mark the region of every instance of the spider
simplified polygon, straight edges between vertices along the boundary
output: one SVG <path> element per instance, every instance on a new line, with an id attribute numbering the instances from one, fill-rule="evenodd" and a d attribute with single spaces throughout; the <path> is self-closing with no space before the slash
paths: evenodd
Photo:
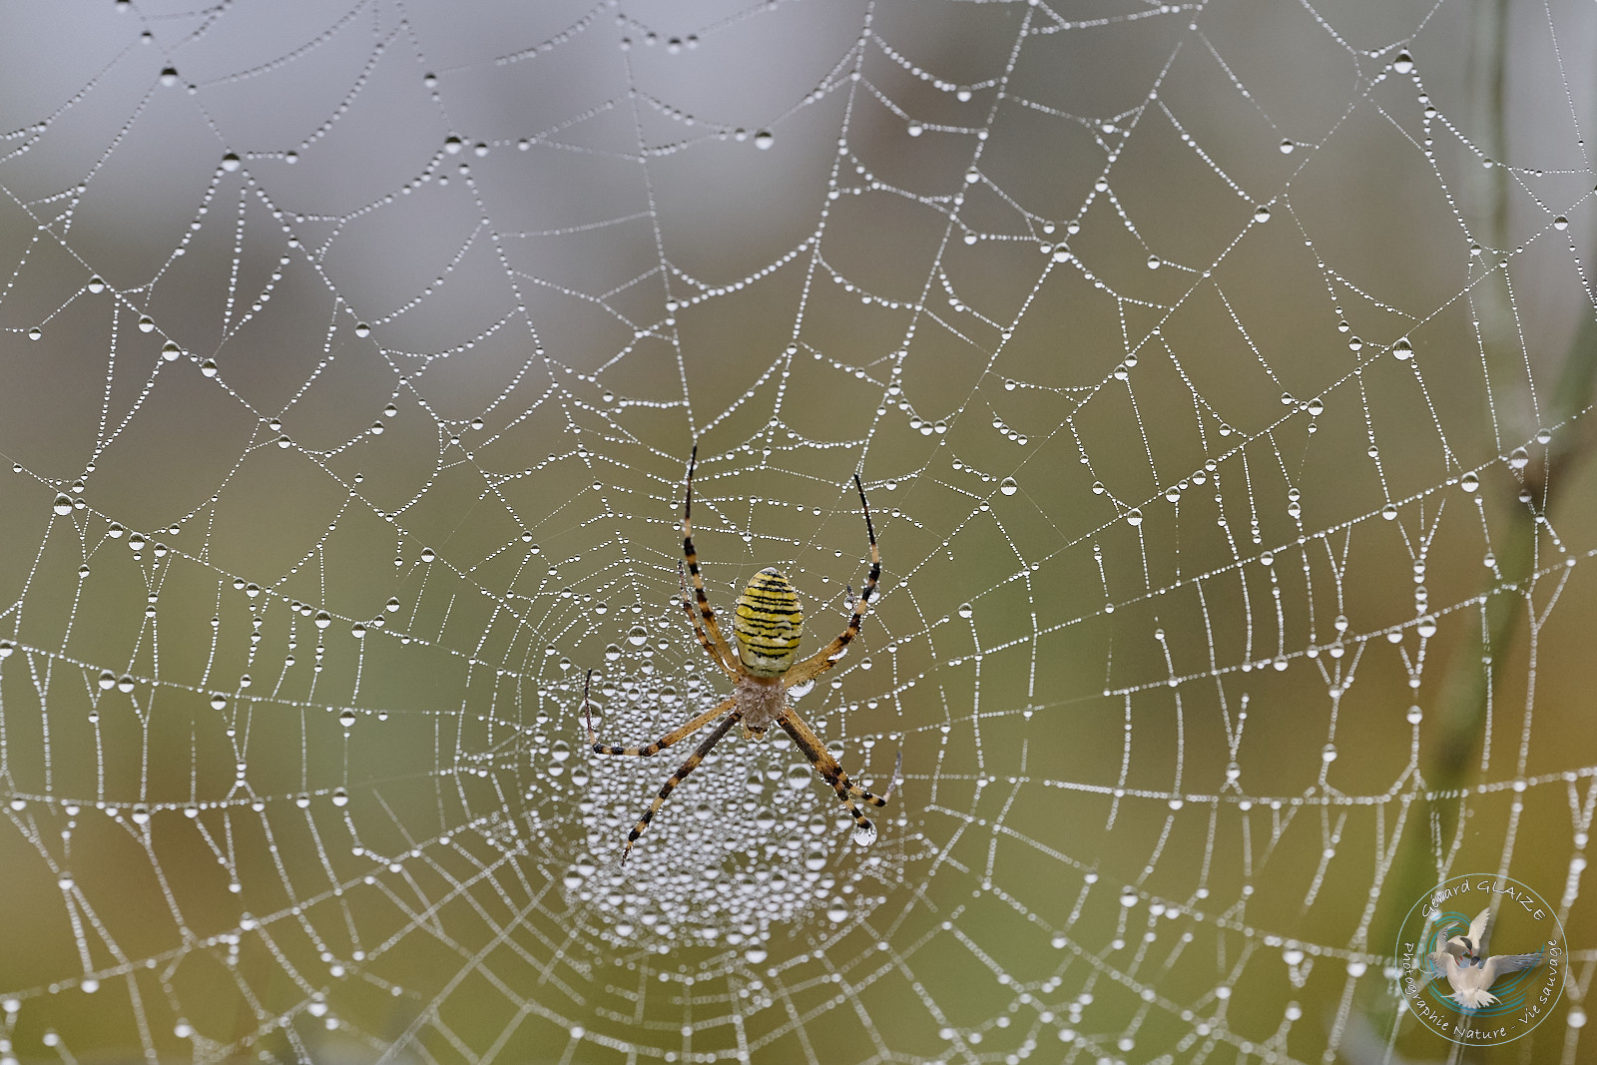
<path id="1" fill-rule="evenodd" d="M 665 783 L 626 839 L 622 862 L 676 787 L 692 772 L 736 723 L 742 722 L 745 737 L 762 738 L 771 723 L 785 731 L 847 807 L 855 822 L 854 840 L 863 846 L 875 840 L 876 828 L 852 800 L 878 807 L 885 806 L 897 781 L 902 752 L 887 790 L 880 797 L 852 782 L 818 736 L 790 704 L 787 691 L 831 668 L 845 647 L 856 637 L 881 573 L 880 557 L 867 503 L 858 475 L 853 476 L 867 526 L 872 567 L 844 632 L 804 661 L 793 661 L 804 628 L 798 595 L 781 571 L 768 567 L 755 574 L 736 601 L 731 628 L 738 646 L 735 656 L 722 634 L 707 597 L 691 534 L 692 479 L 696 463 L 696 445 L 688 463 L 682 523 L 686 573 L 679 561 L 682 606 L 701 645 L 718 667 L 733 680 L 733 692 L 725 700 L 643 747 L 624 747 L 601 744 L 593 727 L 589 699 L 592 669 L 585 679 L 583 709 L 594 754 L 652 756 L 720 718 L 706 738 Z M 698 609 L 696 616 L 687 594 L 690 574 Z"/>

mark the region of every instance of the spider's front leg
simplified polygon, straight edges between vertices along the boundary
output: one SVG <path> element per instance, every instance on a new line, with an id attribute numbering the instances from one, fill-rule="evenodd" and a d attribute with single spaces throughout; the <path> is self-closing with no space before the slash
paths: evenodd
<path id="1" fill-rule="evenodd" d="M 629 832 L 620 861 L 624 863 L 634 844 L 646 829 L 676 787 L 692 772 L 739 719 L 742 714 L 735 709 L 702 741 L 700 745 L 665 783 L 633 829 Z"/>
<path id="2" fill-rule="evenodd" d="M 638 747 L 621 747 L 600 743 L 592 723 L 589 695 L 593 670 L 589 669 L 585 680 L 583 706 L 589 740 L 593 753 L 611 755 L 651 756 L 687 737 L 731 708 L 736 701 L 730 697 L 678 727 L 670 731 L 652 743 Z"/>
<path id="3" fill-rule="evenodd" d="M 820 739 L 797 712 L 789 708 L 777 721 L 808 759 L 816 770 L 833 788 L 855 821 L 854 840 L 861 845 L 867 845 L 875 840 L 877 833 L 874 825 L 852 801 L 856 798 L 876 807 L 885 807 L 898 780 L 902 757 L 901 753 L 891 781 L 882 796 L 877 796 L 861 786 L 853 783 Z"/>
<path id="4" fill-rule="evenodd" d="M 629 834 L 621 858 L 623 863 L 632 847 L 677 785 L 694 769 L 742 715 L 735 708 L 735 697 L 730 697 L 651 743 L 640 747 L 621 747 L 600 743 L 592 724 L 590 696 L 592 669 L 585 678 L 583 708 L 591 748 L 596 754 L 642 756 L 651 756 L 683 739 L 727 711 L 731 710 L 684 763 L 660 789 L 650 807 Z"/>

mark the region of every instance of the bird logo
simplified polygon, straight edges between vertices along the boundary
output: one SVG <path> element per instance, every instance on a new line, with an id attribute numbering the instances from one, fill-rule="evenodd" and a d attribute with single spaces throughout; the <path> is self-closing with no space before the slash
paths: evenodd
<path id="1" fill-rule="evenodd" d="M 1488 955 L 1488 944 L 1492 929 L 1493 920 L 1489 906 L 1478 914 L 1463 933 L 1449 935 L 1440 949 L 1432 952 L 1426 957 L 1425 973 L 1428 979 L 1446 978 L 1459 1005 L 1466 1010 L 1477 1010 L 1495 1005 L 1500 999 L 1490 991 L 1497 980 L 1509 974 L 1534 968 L 1544 961 L 1543 952 L 1508 955 Z M 1464 929 L 1463 921 L 1455 921 L 1442 930 L 1444 934 L 1453 929 Z"/>

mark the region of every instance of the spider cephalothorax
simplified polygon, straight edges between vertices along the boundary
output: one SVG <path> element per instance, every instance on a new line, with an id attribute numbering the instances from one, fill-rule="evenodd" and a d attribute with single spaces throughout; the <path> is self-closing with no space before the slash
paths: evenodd
<path id="1" fill-rule="evenodd" d="M 885 805 L 894 783 L 879 797 L 851 781 L 833 756 L 789 702 L 787 690 L 828 670 L 857 634 L 880 575 L 880 557 L 864 491 L 857 474 L 853 477 L 867 525 L 871 568 L 844 632 L 807 659 L 794 662 L 803 631 L 803 617 L 797 593 L 782 572 L 769 567 L 754 575 L 737 600 L 731 628 L 738 648 L 735 655 L 725 640 L 707 598 L 691 534 L 692 477 L 696 463 L 696 446 L 688 466 L 682 522 L 686 572 L 681 575 L 682 603 L 702 647 L 734 683 L 733 693 L 725 700 L 644 747 L 620 747 L 599 743 L 588 713 L 588 735 L 595 754 L 652 756 L 721 717 L 708 736 L 663 786 L 630 834 L 622 853 L 622 861 L 677 785 L 693 770 L 735 723 L 742 722 L 746 734 L 761 736 L 772 723 L 784 730 L 847 806 L 856 823 L 855 840 L 863 844 L 875 839 L 875 828 L 854 803 L 855 799 L 879 807 Z M 587 714 L 591 669 L 584 690 L 584 709 Z M 697 609 L 687 595 L 690 575 Z"/>

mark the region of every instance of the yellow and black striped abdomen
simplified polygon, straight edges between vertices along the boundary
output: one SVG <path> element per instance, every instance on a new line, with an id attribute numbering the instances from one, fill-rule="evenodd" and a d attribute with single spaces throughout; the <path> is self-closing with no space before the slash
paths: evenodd
<path id="1" fill-rule="evenodd" d="M 795 653 L 802 636 L 803 619 L 797 594 L 786 578 L 774 568 L 765 568 L 753 577 L 737 600 L 732 625 L 742 666 L 752 675 L 775 678 L 786 672 L 794 662 Z"/>

